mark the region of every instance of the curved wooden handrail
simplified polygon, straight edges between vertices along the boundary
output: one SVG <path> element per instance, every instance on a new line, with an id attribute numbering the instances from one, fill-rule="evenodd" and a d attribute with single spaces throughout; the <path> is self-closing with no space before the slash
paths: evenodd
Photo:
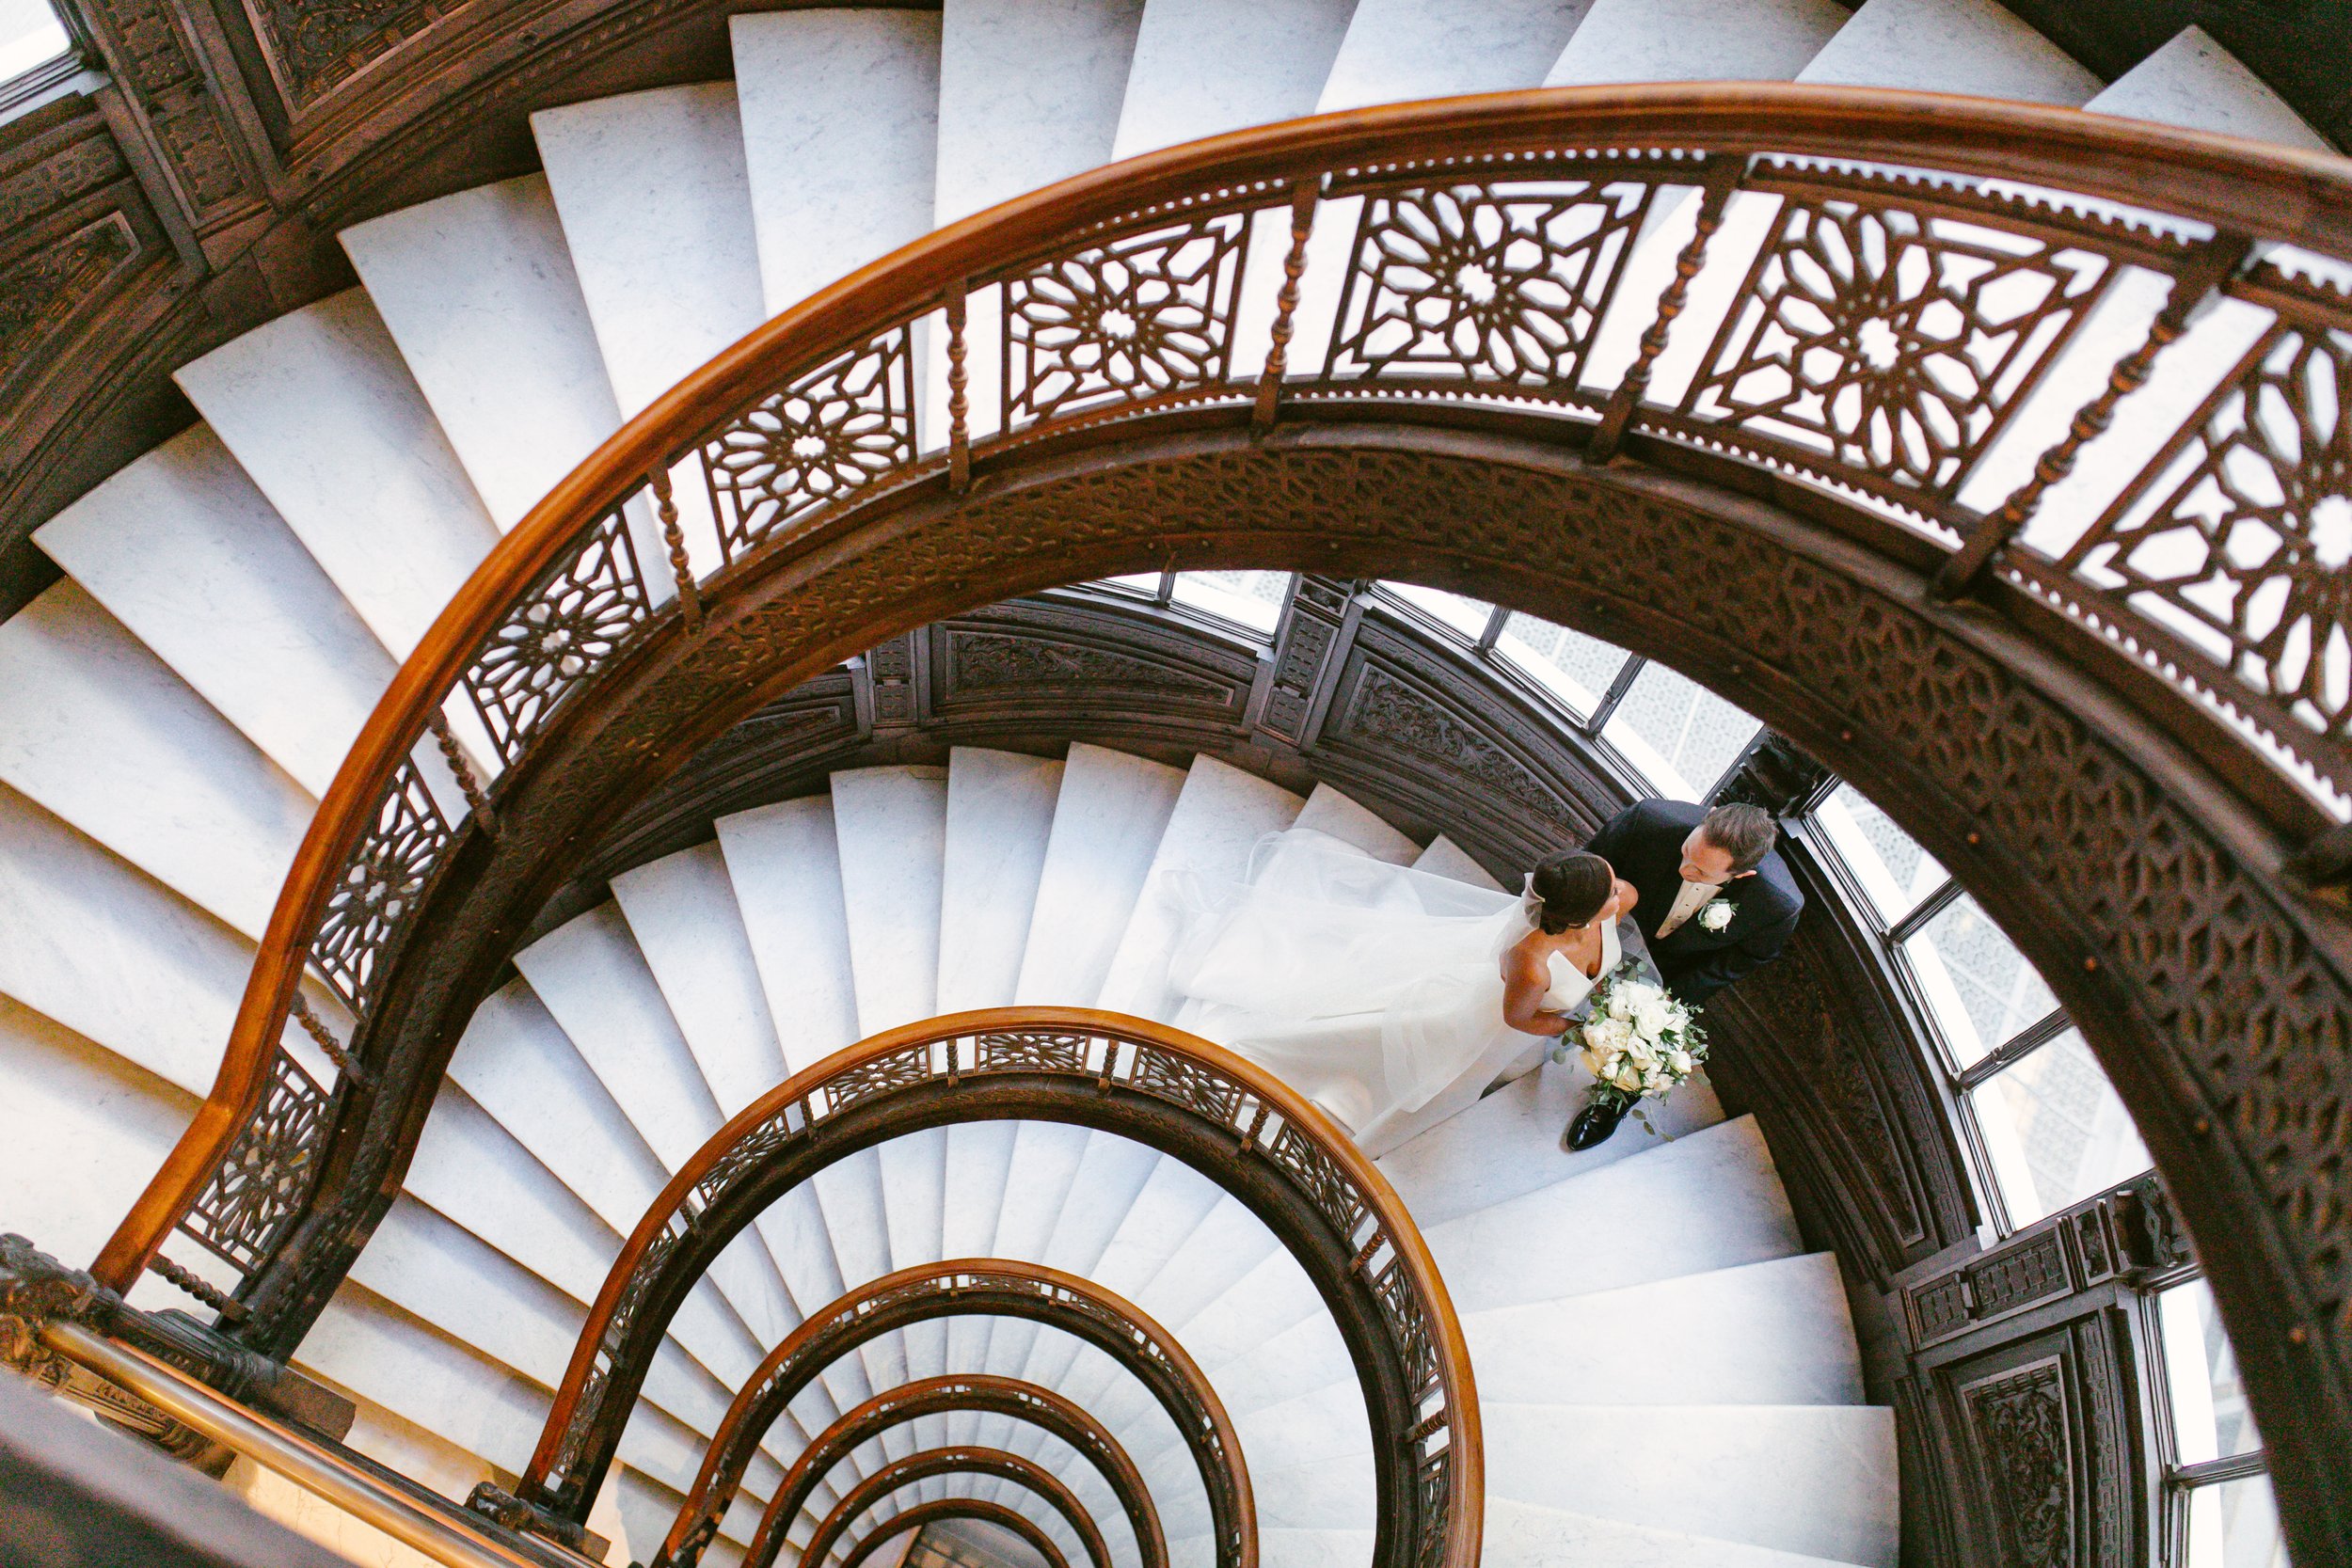
<path id="1" fill-rule="evenodd" d="M 654 1562 L 657 1568 L 691 1568 L 717 1532 L 755 1451 L 790 1402 L 822 1370 L 874 1338 L 917 1323 L 952 1315 L 1018 1315 L 1061 1329 L 1118 1360 L 1142 1383 L 1192 1449 L 1220 1539 L 1241 1541 L 1243 1563 L 1255 1563 L 1255 1505 L 1237 1435 L 1211 1383 L 1172 1337 L 1133 1304 L 1088 1280 L 1040 1265 L 1000 1259 L 968 1259 L 907 1268 L 868 1283 L 805 1321 L 766 1356 L 739 1390 L 712 1438 L 695 1481 Z M 779 1534 L 790 1527 L 788 1514 L 777 1522 Z"/>
<path id="2" fill-rule="evenodd" d="M 955 1412 L 1003 1415 L 1048 1432 L 1090 1460 L 1119 1500 L 1136 1541 L 1142 1568 L 1168 1568 L 1166 1539 L 1151 1493 L 1128 1453 L 1097 1420 L 1059 1393 L 1034 1383 L 987 1373 L 928 1378 L 878 1394 L 837 1418 L 804 1448 L 771 1496 L 742 1559 L 745 1568 L 771 1568 L 787 1543 L 789 1528 L 812 1493 L 831 1470 L 856 1449 L 891 1429 L 927 1415 Z"/>
<path id="3" fill-rule="evenodd" d="M 858 1568 L 877 1548 L 897 1536 L 933 1523 L 967 1517 L 994 1525 L 1015 1533 L 1038 1552 L 1049 1568 L 1070 1568 L 1065 1558 L 1045 1533 L 1020 1513 L 990 1500 L 949 1497 L 917 1505 L 884 1522 L 858 1542 L 845 1559 L 841 1568 Z"/>
<path id="4" fill-rule="evenodd" d="M 993 1476 L 1009 1481 L 1039 1497 L 1070 1525 L 1094 1568 L 1110 1568 L 1108 1549 L 1091 1516 L 1059 1480 L 1032 1460 L 1001 1449 L 965 1446 L 922 1450 L 886 1465 L 854 1485 L 819 1525 L 801 1557 L 803 1563 L 823 1564 L 842 1534 L 859 1515 L 899 1488 L 936 1475 L 963 1474 Z"/>

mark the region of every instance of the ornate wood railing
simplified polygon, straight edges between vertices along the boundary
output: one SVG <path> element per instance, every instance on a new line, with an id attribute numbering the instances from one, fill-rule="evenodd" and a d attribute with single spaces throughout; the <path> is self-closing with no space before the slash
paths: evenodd
<path id="1" fill-rule="evenodd" d="M 1091 1568 L 1110 1568 L 1108 1550 L 1092 1518 L 1063 1483 L 1035 1461 L 1003 1450 L 974 1446 L 923 1450 L 886 1465 L 852 1486 L 818 1527 L 799 1560 L 803 1563 L 823 1564 L 855 1519 L 898 1490 L 934 1476 L 968 1474 L 1002 1478 L 1033 1494 L 1067 1522 L 1083 1547 Z"/>
<path id="2" fill-rule="evenodd" d="M 322 1307 L 396 1184 L 460 1017 L 578 846 L 549 815 L 578 776 L 517 817 L 516 803 L 677 647 L 730 683 L 648 715 L 628 768 L 673 767 L 719 713 L 870 643 L 871 633 L 1066 578 L 1162 563 L 1149 532 L 1110 513 L 1048 538 L 1002 538 L 953 525 L 1036 451 L 1078 454 L 1120 425 L 1137 433 L 1379 421 L 1502 430 L 1596 461 L 1629 456 L 1815 522 L 1942 597 L 1972 595 L 2058 662 L 2104 736 L 2123 712 L 2207 771 L 2184 806 L 2243 813 L 2224 852 L 2267 875 L 2283 860 L 2341 879 L 2352 848 L 2336 821 L 2352 788 L 2344 609 L 2346 386 L 2352 379 L 2352 165 L 2096 116 L 1925 96 L 1744 84 L 1547 91 L 1365 111 L 1238 134 L 1095 171 L 930 235 L 766 325 L 630 422 L 503 539 L 403 669 L 319 810 L 272 920 L 212 1097 L 96 1267 L 120 1287 L 177 1227 L 241 1272 L 239 1338 L 282 1353 Z M 866 519 L 886 516 L 916 593 L 864 607 L 865 623 L 757 618 L 742 608 L 831 564 Z M 2252 1119 L 2232 1153 L 2268 1206 L 2262 1269 L 2292 1272 L 2324 1322 L 2341 1264 Z M 2131 397 L 2218 299 L 2252 328 L 2201 405 L 2165 419 Z M 2112 453 L 2109 427 L 2153 442 L 2076 516 L 2057 503 Z M 418 950 L 423 911 L 472 896 L 497 906 L 451 945 Z M 1299 563 L 1308 544 L 1228 542 L 1202 551 L 1220 564 Z M 315 1075 L 283 1041 L 293 1017 L 334 1067 Z M 347 1016 L 300 1001 L 305 977 Z"/>
<path id="3" fill-rule="evenodd" d="M 1117 1498 L 1136 1543 L 1141 1568 L 1168 1568 L 1166 1539 L 1152 1496 L 1128 1453 L 1097 1420 L 1057 1392 L 1033 1383 L 986 1374 L 930 1377 L 883 1391 L 841 1416 L 805 1446 L 771 1497 L 742 1559 L 747 1568 L 771 1568 L 788 1545 L 789 1529 L 817 1486 L 848 1454 L 887 1431 L 930 1415 L 956 1413 L 1004 1416 L 1051 1433 L 1089 1459 Z M 662 1560 L 670 1556 L 666 1540 Z"/>
<path id="4" fill-rule="evenodd" d="M 1049 1537 L 1025 1515 L 1002 1504 L 985 1500 L 948 1497 L 916 1505 L 876 1527 L 859 1541 L 843 1560 L 842 1568 L 857 1568 L 887 1541 L 932 1523 L 966 1518 L 995 1525 L 1015 1533 L 1039 1553 L 1049 1568 L 1069 1568 L 1067 1560 Z"/>

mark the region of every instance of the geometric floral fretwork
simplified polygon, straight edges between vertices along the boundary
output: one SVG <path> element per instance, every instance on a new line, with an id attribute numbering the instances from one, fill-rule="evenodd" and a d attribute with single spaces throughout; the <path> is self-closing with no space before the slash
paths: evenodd
<path id="1" fill-rule="evenodd" d="M 404 763 L 395 773 L 363 840 L 356 846 L 340 879 L 330 891 L 310 951 L 310 963 L 346 1005 L 364 1013 L 368 989 L 416 905 L 424 883 L 450 837 L 450 831 L 412 759 Z"/>
<path id="2" fill-rule="evenodd" d="M 249 1273 L 272 1251 L 309 1194 L 325 1135 L 328 1098 L 282 1050 L 274 1055 L 270 1083 L 260 1109 L 238 1134 L 228 1154 L 181 1224 L 182 1229 L 221 1257 Z"/>
<path id="3" fill-rule="evenodd" d="M 1949 218 L 1852 200 L 1790 196 L 1685 401 L 1686 411 L 1859 471 L 1886 492 L 1949 499 L 2010 412 L 2071 335 L 2113 268 L 2107 259 L 2089 250 Z"/>
<path id="4" fill-rule="evenodd" d="M 701 448 L 725 552 L 729 559 L 806 512 L 852 493 L 915 460 L 911 333 L 899 326 L 810 371 L 739 417 Z"/>
<path id="5" fill-rule="evenodd" d="M 560 698 L 598 669 L 650 610 L 649 596 L 639 569 L 624 507 L 616 506 L 590 531 L 573 556 L 551 572 L 492 630 L 463 680 L 504 763 L 511 765 Z"/>

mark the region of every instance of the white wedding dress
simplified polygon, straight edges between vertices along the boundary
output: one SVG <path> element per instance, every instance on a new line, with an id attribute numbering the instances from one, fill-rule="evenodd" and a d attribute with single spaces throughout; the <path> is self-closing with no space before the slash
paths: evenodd
<path id="1" fill-rule="evenodd" d="M 1336 839 L 1310 830 L 1291 830 L 1260 840 L 1244 883 L 1179 889 L 1187 916 L 1168 974 L 1182 1006 L 1172 1022 L 1268 1068 L 1360 1137 L 1383 1119 L 1418 1110 L 1503 1045 L 1512 1056 L 1543 1042 L 1504 1023 L 1502 956 L 1533 928 L 1533 900 L 1379 862 Z M 1555 952 L 1545 1009 L 1571 1013 L 1597 984 Z M 1614 925 L 1603 932 L 1602 975 L 1618 966 L 1624 947 Z"/>

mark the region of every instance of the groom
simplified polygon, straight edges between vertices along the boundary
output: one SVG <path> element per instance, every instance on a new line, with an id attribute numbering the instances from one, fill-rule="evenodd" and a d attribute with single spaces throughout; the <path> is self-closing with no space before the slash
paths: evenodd
<path id="1" fill-rule="evenodd" d="M 1584 847 L 1605 859 L 1639 894 L 1633 915 L 1667 988 L 1679 999 L 1694 1006 L 1777 955 L 1798 924 L 1804 898 L 1776 847 L 1777 829 L 1770 813 L 1752 805 L 1725 805 L 1711 809 L 1660 799 L 1635 802 L 1605 824 Z M 1593 1147 L 1613 1132 L 1619 1116 L 1593 1105 L 1577 1118 L 1565 1141 L 1574 1150 Z"/>

